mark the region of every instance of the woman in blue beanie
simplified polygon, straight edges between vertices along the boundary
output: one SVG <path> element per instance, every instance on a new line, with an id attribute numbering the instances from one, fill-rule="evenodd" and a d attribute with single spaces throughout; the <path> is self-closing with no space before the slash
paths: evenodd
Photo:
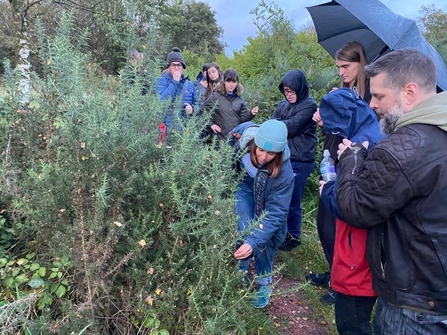
<path id="1" fill-rule="evenodd" d="M 256 270 L 257 293 L 253 301 L 253 305 L 258 308 L 264 308 L 268 303 L 272 292 L 271 285 L 272 281 L 273 259 L 284 240 L 287 232 L 287 215 L 292 195 L 294 175 L 289 158 L 290 152 L 287 143 L 287 129 L 284 123 L 276 120 L 269 120 L 259 126 L 251 125 L 246 128 L 238 142 L 234 146 L 238 160 L 236 165 L 239 172 L 244 174 L 243 179 L 239 184 L 236 193 L 236 213 L 239 217 L 238 224 L 239 239 L 238 247 L 234 255 L 239 262 L 240 269 L 247 273 L 249 268 L 250 256 L 254 258 Z M 247 152 L 242 155 L 245 148 L 249 148 Z"/>

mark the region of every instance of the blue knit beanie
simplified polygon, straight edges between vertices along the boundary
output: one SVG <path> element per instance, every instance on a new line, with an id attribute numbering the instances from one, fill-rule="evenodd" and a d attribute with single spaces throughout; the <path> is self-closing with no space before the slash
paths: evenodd
<path id="1" fill-rule="evenodd" d="M 256 133 L 254 139 L 256 146 L 267 151 L 272 152 L 282 152 L 285 148 L 287 144 L 287 136 L 288 134 L 286 125 L 282 121 L 271 119 L 261 124 Z"/>

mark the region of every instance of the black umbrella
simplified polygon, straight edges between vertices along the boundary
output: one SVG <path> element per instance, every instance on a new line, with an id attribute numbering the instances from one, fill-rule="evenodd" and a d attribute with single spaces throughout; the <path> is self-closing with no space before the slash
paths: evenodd
<path id="1" fill-rule="evenodd" d="M 390 51 L 405 48 L 414 48 L 433 58 L 437 68 L 437 84 L 440 89 L 447 90 L 447 69 L 441 56 L 421 34 L 415 21 L 401 16 L 393 12 L 381 2 L 377 0 L 362 1 L 358 0 L 339 0 L 312 6 L 307 8 L 313 20 L 318 37 L 318 41 L 333 58 L 336 52 L 344 43 L 355 40 L 363 44 L 367 55 L 367 59 L 370 63 L 380 56 Z"/>

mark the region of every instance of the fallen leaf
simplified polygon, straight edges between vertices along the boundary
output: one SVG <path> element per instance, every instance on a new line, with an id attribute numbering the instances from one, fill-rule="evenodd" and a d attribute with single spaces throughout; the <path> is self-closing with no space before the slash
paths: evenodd
<path id="1" fill-rule="evenodd" d="M 153 304 L 154 299 L 150 296 L 146 297 L 145 301 L 148 305 L 152 306 Z"/>

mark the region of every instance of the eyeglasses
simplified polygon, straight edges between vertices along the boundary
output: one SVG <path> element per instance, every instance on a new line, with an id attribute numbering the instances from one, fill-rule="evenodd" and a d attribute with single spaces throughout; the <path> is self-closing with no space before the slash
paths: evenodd
<path id="1" fill-rule="evenodd" d="M 284 91 L 284 95 L 289 95 L 289 94 L 293 95 L 296 94 L 295 91 L 289 89 L 285 89 Z"/>
<path id="2" fill-rule="evenodd" d="M 181 68 L 182 66 L 182 64 L 180 63 L 173 63 L 169 64 L 169 67 L 174 68 Z"/>

